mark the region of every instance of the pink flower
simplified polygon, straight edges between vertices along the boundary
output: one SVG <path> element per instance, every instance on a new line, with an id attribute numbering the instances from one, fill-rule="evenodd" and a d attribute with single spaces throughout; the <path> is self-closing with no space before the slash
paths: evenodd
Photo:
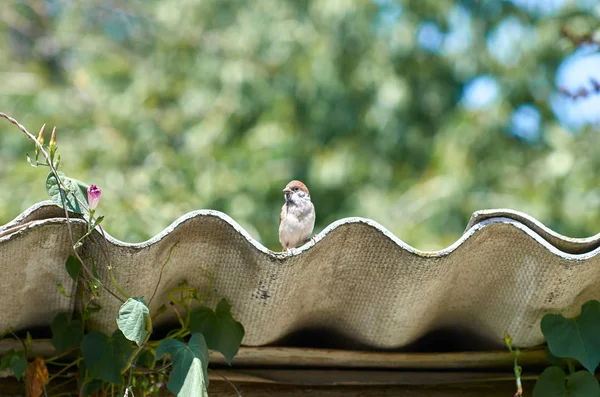
<path id="1" fill-rule="evenodd" d="M 88 189 L 88 204 L 89 208 L 91 211 L 95 210 L 99 202 L 101 194 L 101 189 L 99 188 L 95 185 L 91 185 Z"/>

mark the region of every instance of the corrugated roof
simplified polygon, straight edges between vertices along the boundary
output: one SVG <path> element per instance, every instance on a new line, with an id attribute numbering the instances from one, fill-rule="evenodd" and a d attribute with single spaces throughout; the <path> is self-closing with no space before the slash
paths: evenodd
<path id="1" fill-rule="evenodd" d="M 159 277 L 161 268 L 172 246 L 178 244 L 164 270 L 160 286 L 150 309 L 153 314 L 163 303 L 168 303 L 168 292 L 185 278 L 195 287 L 206 288 L 212 274 L 210 306 L 225 297 L 231 302 L 235 318 L 247 329 L 243 344 L 250 346 L 271 344 L 299 330 L 320 329 L 372 348 L 401 348 L 434 330 L 448 328 L 464 330 L 500 345 L 505 331 L 509 331 L 516 346 L 528 347 L 544 343 L 539 324 L 544 313 L 553 312 L 575 315 L 583 303 L 600 295 L 599 236 L 583 239 L 570 239 L 553 232 L 531 217 L 511 210 L 489 210 L 475 213 L 462 237 L 448 248 L 434 252 L 422 252 L 406 244 L 375 221 L 362 218 L 347 218 L 334 222 L 292 255 L 272 252 L 253 239 L 230 217 L 218 211 L 203 210 L 189 213 L 179 218 L 161 233 L 146 242 L 133 245 L 108 236 L 108 252 L 115 276 L 125 290 L 138 296 L 151 297 Z M 33 206 L 7 225 L 0 227 L 0 267 L 3 271 L 0 287 L 0 328 L 26 329 L 37 326 L 48 326 L 57 312 L 76 310 L 75 300 L 64 297 L 55 286 L 60 282 L 70 295 L 76 287 L 63 268 L 71 248 L 62 210 L 47 201 Z M 102 292 L 100 302 L 104 309 L 93 317 L 92 327 L 109 332 L 117 328 L 115 318 L 121 302 Z M 98 244 L 86 243 L 81 252 L 84 257 L 97 262 L 100 276 L 108 280 L 106 262 Z M 173 316 L 165 315 L 157 319 L 156 326 L 175 323 Z M 84 233 L 83 221 L 76 221 L 75 233 Z"/>

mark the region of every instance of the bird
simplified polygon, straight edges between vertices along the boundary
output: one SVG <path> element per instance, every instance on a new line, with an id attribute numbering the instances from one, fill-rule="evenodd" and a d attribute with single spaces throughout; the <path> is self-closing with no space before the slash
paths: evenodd
<path id="1" fill-rule="evenodd" d="M 279 240 L 282 246 L 284 253 L 308 241 L 311 234 L 314 228 L 315 220 L 315 209 L 311 199 L 309 191 L 305 184 L 298 180 L 291 180 L 283 190 L 285 201 L 280 213 Z"/>

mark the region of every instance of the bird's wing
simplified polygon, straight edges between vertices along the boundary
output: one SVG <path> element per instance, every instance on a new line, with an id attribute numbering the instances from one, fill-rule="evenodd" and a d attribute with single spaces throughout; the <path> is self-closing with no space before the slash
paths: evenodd
<path id="1" fill-rule="evenodd" d="M 287 206 L 285 203 L 282 207 L 280 214 L 280 218 L 279 220 L 280 222 L 279 221 L 280 225 L 282 221 L 285 214 L 286 214 Z"/>

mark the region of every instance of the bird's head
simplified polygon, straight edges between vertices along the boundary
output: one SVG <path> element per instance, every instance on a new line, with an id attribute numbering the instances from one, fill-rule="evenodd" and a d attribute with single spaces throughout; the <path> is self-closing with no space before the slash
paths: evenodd
<path id="1" fill-rule="evenodd" d="M 297 180 L 293 180 L 287 184 L 283 191 L 285 195 L 286 202 L 296 202 L 300 200 L 310 200 L 310 194 L 308 189 L 305 184 Z"/>

